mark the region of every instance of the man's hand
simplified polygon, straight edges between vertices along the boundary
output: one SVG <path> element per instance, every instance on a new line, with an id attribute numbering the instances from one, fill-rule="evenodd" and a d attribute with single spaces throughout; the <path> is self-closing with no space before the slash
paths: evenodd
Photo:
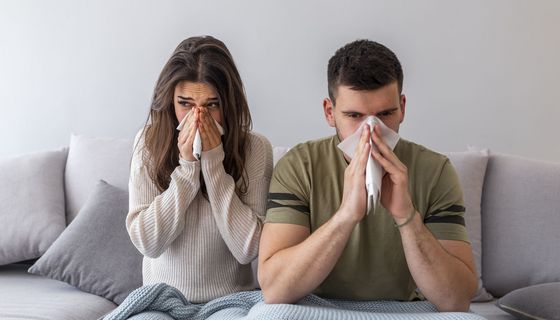
<path id="1" fill-rule="evenodd" d="M 202 108 L 200 114 L 200 118 L 199 127 L 202 143 L 202 151 L 207 151 L 211 150 L 215 148 L 221 144 L 221 135 L 218 129 L 214 120 L 206 108 Z"/>
<path id="2" fill-rule="evenodd" d="M 273 223 L 265 223 L 262 233 L 260 245 L 258 277 L 266 303 L 293 303 L 315 290 L 327 277 L 334 267 L 347 244 L 348 240 L 356 225 L 364 216 L 366 212 L 365 170 L 370 152 L 370 128 L 366 125 L 352 159 L 345 172 L 343 197 L 341 205 L 337 212 L 325 223 L 312 233 L 308 227 L 293 224 Z M 290 267 L 286 268 L 289 263 Z"/>
<path id="3" fill-rule="evenodd" d="M 358 145 L 354 152 L 354 155 L 345 171 L 344 180 L 344 187 L 343 196 L 340 209 L 337 214 L 341 218 L 357 223 L 363 218 L 366 212 L 366 200 L 365 175 L 366 167 L 371 147 L 369 142 L 370 140 L 370 127 L 366 124 L 361 135 Z"/>
<path id="4" fill-rule="evenodd" d="M 439 311 L 466 311 L 477 285 L 471 249 L 468 243 L 455 240 L 437 240 L 433 235 L 424 225 L 420 215 L 416 216 L 416 212 L 412 202 L 408 185 L 408 170 L 381 138 L 381 129 L 375 125 L 372 138 L 379 151 L 372 149 L 372 155 L 387 172 L 382 181 L 381 202 L 384 207 L 391 212 L 393 218 L 397 224 L 403 224 L 408 218 L 412 218 L 406 228 L 400 228 L 403 247 L 410 272 L 419 288 L 424 295 L 430 302 L 434 303 Z"/>
<path id="5" fill-rule="evenodd" d="M 380 127 L 375 125 L 372 137 L 378 151 L 373 148 L 371 153 L 375 160 L 379 162 L 386 172 L 383 178 L 380 195 L 381 203 L 392 215 L 396 223 L 399 224 L 407 220 L 415 209 L 413 205 L 409 190 L 408 181 L 408 172 L 407 168 L 398 158 L 383 140 Z"/>
<path id="6" fill-rule="evenodd" d="M 178 139 L 178 146 L 181 158 L 188 161 L 194 161 L 198 160 L 193 156 L 193 144 L 196 132 L 198 119 L 199 118 L 197 109 L 195 109 L 187 115 L 187 121 L 182 129 L 179 134 Z"/>

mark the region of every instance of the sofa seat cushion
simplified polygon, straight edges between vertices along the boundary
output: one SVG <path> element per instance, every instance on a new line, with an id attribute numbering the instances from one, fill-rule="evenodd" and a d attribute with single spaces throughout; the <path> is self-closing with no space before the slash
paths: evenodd
<path id="1" fill-rule="evenodd" d="M 117 307 L 114 303 L 104 298 L 91 294 L 83 292 L 63 282 L 27 273 L 28 265 L 19 265 L 0 266 L 0 319 L 55 319 L 60 320 L 97 319 Z"/>
<path id="2" fill-rule="evenodd" d="M 497 300 L 486 302 L 481 302 L 471 303 L 470 307 L 471 311 L 479 315 L 480 315 L 489 320 L 515 320 L 516 318 L 510 314 L 500 309 L 496 304 Z"/>

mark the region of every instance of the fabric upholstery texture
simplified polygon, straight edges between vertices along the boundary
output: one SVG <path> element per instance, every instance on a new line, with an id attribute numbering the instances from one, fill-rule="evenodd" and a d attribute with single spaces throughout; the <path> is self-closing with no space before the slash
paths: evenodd
<path id="1" fill-rule="evenodd" d="M 483 194 L 482 231 L 483 238 L 482 247 L 482 273 L 485 286 L 489 292 L 498 297 L 502 296 L 513 290 L 537 284 L 560 281 L 560 234 L 558 230 L 560 223 L 560 164 L 527 159 L 506 155 L 492 154 L 489 159 Z"/>
<path id="2" fill-rule="evenodd" d="M 67 153 L 67 148 L 56 151 L 47 151 L 17 156 L 0 158 L 0 221 L 0 265 L 38 258 L 45 252 L 65 228 L 64 179 L 64 169 Z"/>
<path id="3" fill-rule="evenodd" d="M 489 154 L 487 149 L 480 151 L 451 152 L 446 154 L 455 168 L 462 186 L 466 211 L 465 212 L 465 220 L 467 231 L 471 244 L 478 276 L 478 289 L 472 301 L 488 301 L 494 298 L 489 294 L 484 287 L 482 280 L 482 244 L 481 221 L 481 201 L 484 182 Z"/>
<path id="4" fill-rule="evenodd" d="M 27 265 L 0 266 L 0 319 L 46 319 L 69 320 L 83 319 L 94 320 L 113 310 L 116 306 L 113 302 L 98 296 L 81 291 L 63 282 L 27 273 Z"/>
<path id="5" fill-rule="evenodd" d="M 94 188 L 98 180 L 102 179 L 115 186 L 128 191 L 128 182 L 129 172 L 133 143 L 132 139 L 98 138 L 72 134 L 70 142 L 68 157 L 65 170 L 65 186 L 67 225 L 74 219 Z"/>

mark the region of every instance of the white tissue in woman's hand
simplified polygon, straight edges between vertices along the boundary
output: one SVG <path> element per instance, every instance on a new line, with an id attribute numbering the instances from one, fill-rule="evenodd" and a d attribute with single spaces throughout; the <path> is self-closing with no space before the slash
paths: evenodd
<path id="1" fill-rule="evenodd" d="M 200 160 L 202 152 L 202 144 L 200 134 L 198 129 L 197 128 L 195 135 L 195 137 L 193 143 L 193 156 L 198 160 Z M 176 129 L 180 131 L 182 130 L 184 126 L 191 111 L 189 111 L 185 117 L 182 120 Z M 225 134 L 224 133 L 223 127 L 214 119 L 213 119 L 221 135 Z"/>

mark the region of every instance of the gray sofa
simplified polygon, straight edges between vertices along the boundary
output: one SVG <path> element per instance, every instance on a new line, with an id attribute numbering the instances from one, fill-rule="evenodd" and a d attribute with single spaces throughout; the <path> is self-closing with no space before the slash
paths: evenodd
<path id="1" fill-rule="evenodd" d="M 52 256 L 46 269 L 61 268 L 50 251 L 57 243 L 71 227 L 73 219 L 77 223 L 87 206 L 91 207 L 89 195 L 93 192 L 101 179 L 126 191 L 132 140 L 104 139 L 73 135 L 69 147 L 61 151 L 37 172 L 25 178 L 18 191 L 6 184 L 22 173 L 22 167 L 40 164 L 46 153 L 39 153 L 25 156 L 26 162 L 20 157 L 1 158 L 0 164 L 0 191 L 11 194 L 12 203 L 0 209 L 0 279 L 0 319 L 97 319 L 117 306 L 115 295 L 104 289 L 100 291 L 83 270 L 67 270 L 57 275 L 44 270 L 31 275 L 28 270 L 40 256 Z M 560 165 L 501 154 L 490 154 L 482 149 L 447 154 L 458 171 L 465 192 L 466 218 L 475 256 L 479 264 L 481 279 L 477 299 L 490 301 L 471 303 L 471 310 L 489 319 L 516 319 L 496 306 L 497 299 L 517 289 L 560 281 L 560 250 L 558 245 L 560 224 Z M 53 199 L 27 198 L 29 205 L 21 210 L 15 200 L 21 201 L 21 193 L 40 188 L 56 193 Z M 37 206 L 43 207 L 41 201 L 55 208 L 47 214 L 55 216 L 47 219 L 40 216 L 26 219 Z M 46 236 L 44 227 L 36 231 L 30 230 L 46 220 L 55 235 Z M 79 250 L 83 245 L 76 241 L 76 249 L 67 238 L 65 251 Z M 37 241 L 36 237 L 24 235 L 26 231 L 42 237 L 38 244 L 21 244 L 27 241 Z M 285 152 L 286 148 L 274 147 L 275 162 Z M 46 181 L 38 181 L 50 172 L 56 173 Z M 113 272 L 114 264 L 106 263 L 105 271 Z M 2 230 L 9 230 L 11 234 L 9 239 L 1 235 Z M 72 265 L 77 262 L 58 260 L 59 264 Z M 128 261 L 138 264 L 140 257 L 131 257 Z M 26 262 L 14 261 L 7 263 L 10 259 L 31 260 Z M 131 290 L 140 284 L 135 283 L 132 287 L 118 290 Z M 18 255 L 20 251 L 30 251 L 25 255 Z M 10 213 L 20 210 L 17 216 Z M 95 258 L 96 252 L 90 252 Z M 104 282 L 98 279 L 93 282 Z"/>

